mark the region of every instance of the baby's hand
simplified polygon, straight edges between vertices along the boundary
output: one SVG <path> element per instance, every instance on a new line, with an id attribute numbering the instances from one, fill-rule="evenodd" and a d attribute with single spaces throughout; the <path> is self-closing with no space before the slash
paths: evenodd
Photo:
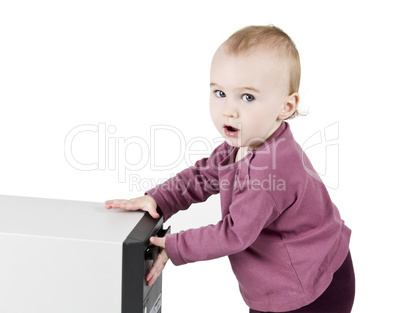
<path id="1" fill-rule="evenodd" d="M 161 250 L 157 258 L 153 264 L 150 270 L 146 276 L 146 279 L 148 286 L 152 286 L 156 281 L 157 279 L 161 274 L 166 264 L 169 259 L 169 257 L 166 250 L 165 238 L 152 237 L 151 236 L 150 241 L 152 244 L 161 248 Z"/>
<path id="2" fill-rule="evenodd" d="M 157 212 L 156 207 L 157 209 L 157 204 L 153 198 L 149 194 L 144 196 L 140 197 L 129 200 L 120 199 L 110 200 L 105 201 L 105 209 L 112 209 L 118 208 L 132 211 L 140 210 L 148 212 L 153 218 L 158 218 L 161 216 Z"/>

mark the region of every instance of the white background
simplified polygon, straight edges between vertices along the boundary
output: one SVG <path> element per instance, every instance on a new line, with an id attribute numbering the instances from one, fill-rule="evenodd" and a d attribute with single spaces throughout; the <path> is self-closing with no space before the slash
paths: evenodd
<path id="1" fill-rule="evenodd" d="M 143 190 L 185 168 L 192 162 L 209 154 L 218 143 L 219 135 L 210 120 L 208 108 L 210 61 L 216 49 L 231 33 L 247 25 L 273 24 L 282 28 L 293 38 L 300 52 L 302 65 L 301 106 L 310 113 L 290 122 L 295 137 L 304 147 L 327 186 L 347 225 L 353 230 L 351 249 L 356 271 L 356 299 L 353 312 L 399 312 L 401 270 L 400 261 L 400 193 L 401 161 L 400 138 L 402 50 L 400 43 L 401 20 L 396 1 L 200 1 L 1 1 L 0 9 L 0 194 L 96 201 L 100 202 L 112 198 L 130 198 L 142 194 Z M 239 292 L 227 259 L 222 259 L 176 267 L 169 263 L 164 272 L 164 313 L 193 312 L 248 312 Z M 207 202 L 174 217 L 168 222 L 175 231 L 217 222 L 220 214 L 219 199 L 214 197 Z"/>

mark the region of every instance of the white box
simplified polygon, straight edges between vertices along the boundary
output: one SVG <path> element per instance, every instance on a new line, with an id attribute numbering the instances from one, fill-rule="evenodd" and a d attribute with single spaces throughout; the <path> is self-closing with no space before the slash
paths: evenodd
<path id="1" fill-rule="evenodd" d="M 121 313 L 161 312 L 161 276 L 152 288 L 146 286 L 144 276 L 152 264 L 153 260 L 146 260 L 144 254 L 149 244 L 149 237 L 157 234 L 162 226 L 162 219 L 154 220 L 148 213 L 117 210 L 106 210 L 103 203 L 7 196 L 0 196 L 0 312 L 5 313 Z"/>

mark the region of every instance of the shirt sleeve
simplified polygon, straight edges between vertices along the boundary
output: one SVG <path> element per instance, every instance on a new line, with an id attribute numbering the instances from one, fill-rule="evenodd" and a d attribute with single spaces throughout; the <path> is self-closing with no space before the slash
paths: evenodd
<path id="1" fill-rule="evenodd" d="M 232 203 L 229 208 L 229 213 L 225 216 L 215 225 L 210 225 L 196 229 L 192 229 L 169 235 L 166 236 L 166 246 L 167 252 L 174 265 L 180 265 L 192 262 L 213 259 L 237 253 L 246 249 L 255 241 L 263 229 L 275 220 L 279 215 L 275 202 L 267 192 L 263 190 L 254 190 L 248 189 L 234 196 Z"/>
<path id="2" fill-rule="evenodd" d="M 191 204 L 205 201 L 211 195 L 219 193 L 219 187 L 218 168 L 220 160 L 228 153 L 227 146 L 223 144 L 216 148 L 209 158 L 205 158 L 197 161 L 195 165 L 179 173 L 174 177 L 146 192 L 154 198 L 158 206 L 164 217 L 165 221 L 180 210 L 186 210 Z"/>

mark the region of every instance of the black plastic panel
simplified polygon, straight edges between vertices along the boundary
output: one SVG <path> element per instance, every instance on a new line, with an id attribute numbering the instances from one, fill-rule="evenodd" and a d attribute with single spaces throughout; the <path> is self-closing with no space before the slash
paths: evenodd
<path id="1" fill-rule="evenodd" d="M 155 259 L 145 257 L 146 251 L 150 246 L 149 237 L 161 234 L 165 235 L 165 231 L 161 231 L 163 223 L 163 218 L 153 219 L 149 214 L 145 214 L 123 243 L 122 286 L 122 313 L 144 313 L 144 307 L 146 307 L 146 312 L 150 313 L 153 308 L 160 308 L 162 287 L 162 274 L 152 287 L 147 286 L 145 278 Z M 156 258 L 159 253 L 154 253 L 152 257 Z M 161 313 L 161 308 L 156 310 Z M 166 232 L 170 232 L 169 228 Z"/>

